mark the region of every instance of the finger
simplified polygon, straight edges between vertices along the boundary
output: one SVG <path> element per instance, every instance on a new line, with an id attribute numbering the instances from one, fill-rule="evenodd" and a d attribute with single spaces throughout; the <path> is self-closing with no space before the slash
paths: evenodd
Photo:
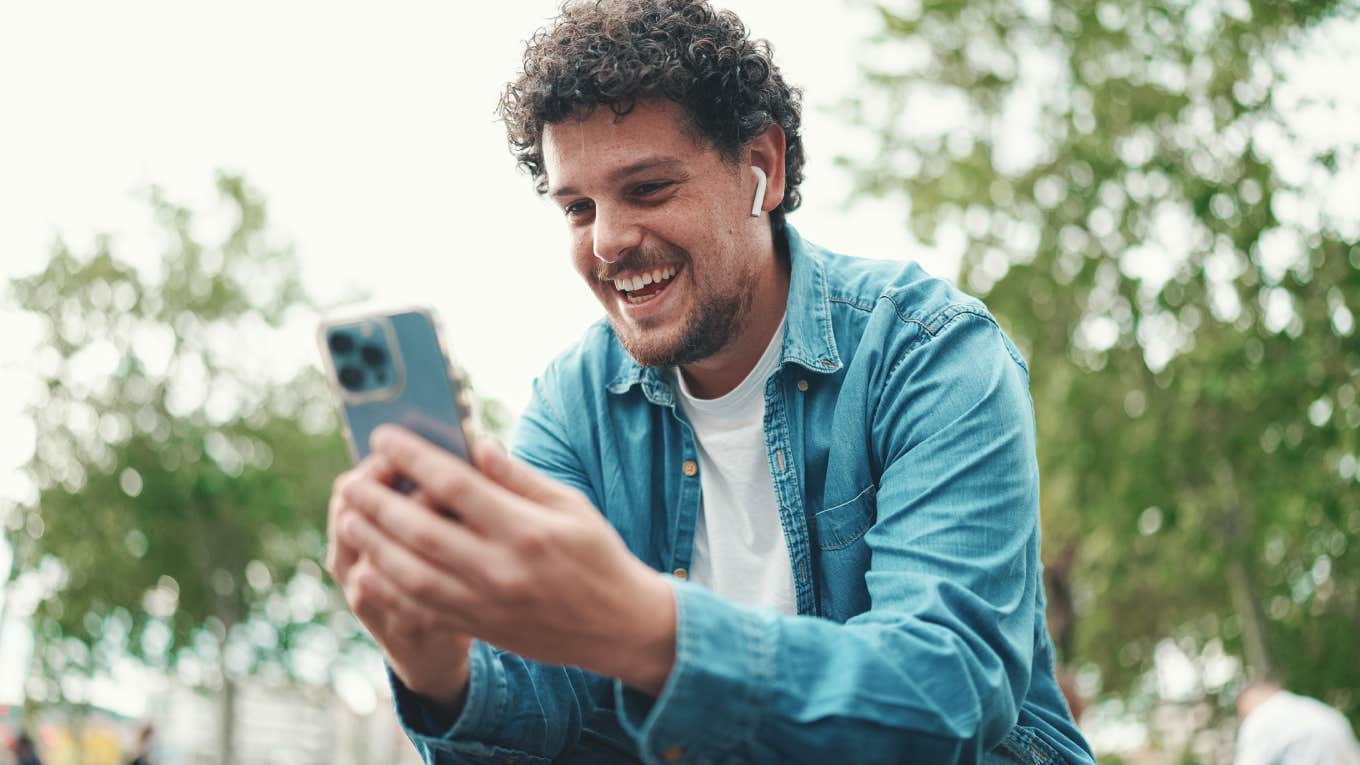
<path id="1" fill-rule="evenodd" d="M 345 500 L 390 538 L 435 566 L 463 579 L 479 581 L 481 572 L 487 571 L 488 543 L 464 525 L 448 520 L 408 497 L 372 481 L 355 481 L 344 488 Z"/>
<path id="2" fill-rule="evenodd" d="M 541 503 L 552 504 L 573 495 L 574 489 L 549 477 L 521 460 L 508 454 L 502 447 L 491 439 L 482 439 L 474 446 L 473 453 L 474 464 L 487 477 L 518 495 Z"/>
<path id="3" fill-rule="evenodd" d="M 325 566 L 338 584 L 344 581 L 346 573 L 356 558 L 356 553 L 352 548 L 340 541 L 338 534 L 341 512 L 345 505 L 342 495 L 343 487 L 348 481 L 353 480 L 353 471 L 347 471 L 339 476 L 334 483 L 327 507 L 327 548 Z"/>
<path id="4" fill-rule="evenodd" d="M 472 587 L 447 570 L 436 566 L 387 536 L 383 531 L 359 514 L 350 514 L 339 532 L 349 543 L 359 548 L 372 567 L 383 574 L 386 581 L 408 600 L 440 613 L 459 613 L 472 602 L 476 595 Z"/>
<path id="5" fill-rule="evenodd" d="M 351 482 L 368 478 L 390 486 L 398 476 L 390 461 L 380 455 L 370 455 L 348 470 L 338 476 L 333 485 L 332 495 L 327 507 L 327 544 L 326 567 L 337 581 L 343 578 L 345 571 L 354 563 L 356 552 L 337 538 L 341 510 L 345 505 L 342 496 L 344 486 Z"/>
<path id="6" fill-rule="evenodd" d="M 371 478 L 387 485 L 393 485 L 402 477 L 391 461 L 381 454 L 371 454 L 354 467 L 355 475 Z"/>
<path id="7" fill-rule="evenodd" d="M 366 557 L 360 557 L 353 567 L 349 582 L 345 588 L 346 599 L 354 613 L 380 643 L 385 643 L 399 636 L 399 632 L 409 631 L 421 625 L 449 626 L 445 615 L 439 611 L 409 598 L 390 582 L 387 576 Z"/>
<path id="8" fill-rule="evenodd" d="M 376 428 L 372 441 L 374 450 L 388 458 L 398 471 L 410 478 L 430 496 L 438 507 L 448 508 L 476 531 L 489 536 L 501 536 L 528 522 L 526 508 L 517 496 L 482 475 L 470 464 L 407 430 L 387 425 Z"/>
<path id="9" fill-rule="evenodd" d="M 344 580 L 346 573 L 353 564 L 357 556 L 355 551 L 349 546 L 340 541 L 338 532 L 340 515 L 342 503 L 338 495 L 332 497 L 328 505 L 327 540 L 325 563 L 325 567 L 337 584 Z"/>

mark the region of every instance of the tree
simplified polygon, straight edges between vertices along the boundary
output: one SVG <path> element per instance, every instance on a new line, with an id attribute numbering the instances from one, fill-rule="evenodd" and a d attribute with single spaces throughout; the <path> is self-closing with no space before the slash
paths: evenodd
<path id="1" fill-rule="evenodd" d="M 870 94 L 849 104 L 855 123 L 871 133 L 868 151 L 840 160 L 856 175 L 858 193 L 906 199 L 910 227 L 923 242 L 945 235 L 961 239 L 961 282 L 985 298 L 1029 358 L 1040 439 L 1045 546 L 1051 565 L 1055 633 L 1064 662 L 1098 666 L 1106 691 L 1127 694 L 1147 675 L 1158 642 L 1171 638 L 1193 657 L 1221 646 L 1258 674 L 1276 670 L 1292 688 L 1323 697 L 1360 721 L 1360 553 L 1352 542 L 1360 528 L 1360 351 L 1353 314 L 1360 303 L 1360 226 L 1328 201 L 1328 192 L 1359 172 L 1360 137 L 1353 131 L 1327 145 L 1310 147 L 1297 136 L 1291 114 L 1304 108 L 1338 119 L 1339 104 L 1299 104 L 1285 87 L 1289 59 L 1317 30 L 1355 16 L 1355 5 L 1331 0 L 1272 2 L 924 0 L 877 5 L 881 28 L 865 56 Z"/>
<path id="2" fill-rule="evenodd" d="M 203 243 L 198 218 L 154 189 L 149 199 L 168 246 L 157 273 L 147 275 L 114 257 L 110 240 L 101 239 L 91 257 L 78 257 L 59 242 L 43 272 L 11 283 L 16 303 L 38 319 L 45 337 L 35 365 L 44 395 L 29 408 L 38 447 L 26 471 L 38 491 L 36 504 L 10 509 L 6 528 L 15 552 L 15 575 L 42 579 L 53 593 L 33 613 L 37 677 L 29 684 L 48 700 L 81 703 L 87 698 L 81 682 L 127 653 L 221 693 L 221 763 L 233 762 L 234 690 L 239 678 L 258 672 L 319 682 L 337 656 L 366 639 L 317 564 L 324 553 L 325 507 L 333 477 L 348 465 L 329 394 L 316 371 L 293 372 L 275 344 L 283 322 L 310 308 L 290 250 L 276 246 L 267 238 L 264 202 L 238 177 L 220 176 L 216 185 L 236 220 L 219 242 Z"/>

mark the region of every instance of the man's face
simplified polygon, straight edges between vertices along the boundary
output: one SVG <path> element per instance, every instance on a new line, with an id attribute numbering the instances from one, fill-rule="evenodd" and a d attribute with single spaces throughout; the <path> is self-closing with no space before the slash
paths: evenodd
<path id="1" fill-rule="evenodd" d="M 598 108 L 586 120 L 571 119 L 545 127 L 542 146 L 549 196 L 567 218 L 575 267 L 601 301 L 623 346 L 641 364 L 651 366 L 680 365 L 698 361 L 722 349 L 741 329 L 747 319 L 761 266 L 759 242 L 750 215 L 754 177 L 725 161 L 715 148 L 697 141 L 684 127 L 682 108 L 670 101 L 640 102 L 630 114 L 620 119 L 607 108 Z"/>

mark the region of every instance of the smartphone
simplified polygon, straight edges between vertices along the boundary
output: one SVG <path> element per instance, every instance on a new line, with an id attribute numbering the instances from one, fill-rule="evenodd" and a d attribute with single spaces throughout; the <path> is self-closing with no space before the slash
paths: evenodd
<path id="1" fill-rule="evenodd" d="M 323 321 L 318 330 L 318 339 L 328 379 L 338 399 L 346 438 L 353 460 L 357 463 L 370 453 L 370 435 L 380 424 L 391 423 L 406 428 L 466 460 L 469 454 L 464 424 L 467 410 L 461 397 L 462 386 L 444 349 L 432 310 L 413 307 L 388 313 L 376 313 L 345 319 Z"/>

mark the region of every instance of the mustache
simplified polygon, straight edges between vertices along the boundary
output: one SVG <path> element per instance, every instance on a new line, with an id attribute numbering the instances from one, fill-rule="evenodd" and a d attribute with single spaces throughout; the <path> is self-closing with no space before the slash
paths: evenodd
<path id="1" fill-rule="evenodd" d="M 632 272 L 650 270 L 684 261 L 688 258 L 687 251 L 673 245 L 668 247 L 641 247 L 631 250 L 619 259 L 611 263 L 602 263 L 595 268 L 595 275 L 599 281 L 609 281 L 622 274 Z"/>

